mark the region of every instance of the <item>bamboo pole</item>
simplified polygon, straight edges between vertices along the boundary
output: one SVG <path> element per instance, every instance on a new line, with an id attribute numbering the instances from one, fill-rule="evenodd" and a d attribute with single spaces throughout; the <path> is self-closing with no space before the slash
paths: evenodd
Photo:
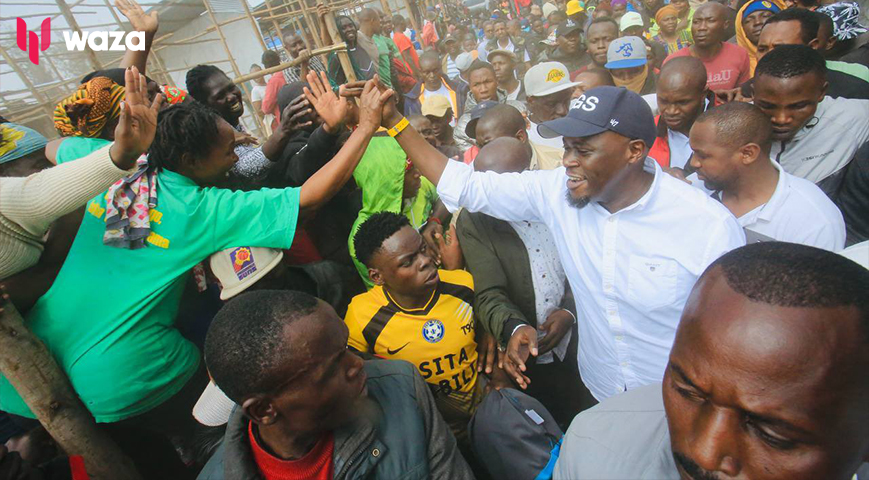
<path id="1" fill-rule="evenodd" d="M 346 50 L 337 51 L 338 58 L 345 75 L 346 82 L 353 82 L 357 80 L 357 78 L 348 54 Z M 342 38 L 339 33 L 334 14 L 330 9 L 325 16 L 325 21 L 328 32 L 333 42 L 336 42 Z"/>
<path id="2" fill-rule="evenodd" d="M 79 455 L 83 458 L 89 478 L 96 480 L 142 480 L 141 476 L 132 462 L 104 432 L 98 428 L 92 416 L 75 392 L 64 372 L 46 347 L 24 324 L 23 319 L 6 295 L 0 301 L 0 370 L 54 440 L 67 455 Z"/>
<path id="3" fill-rule="evenodd" d="M 208 0 L 202 0 L 208 15 L 219 36 L 223 47 L 227 55 L 233 71 L 237 77 L 240 77 L 242 74 L 236 63 L 222 30 L 216 18 Z M 263 126 L 260 112 L 256 112 L 250 99 L 250 94 L 246 85 L 241 84 L 244 96 L 244 101 L 249 105 L 256 124 L 260 132 L 260 136 L 264 138 L 266 130 Z"/>
<path id="4" fill-rule="evenodd" d="M 12 69 L 17 73 L 20 80 L 30 89 L 34 92 L 38 102 L 40 102 L 41 106 L 49 116 L 53 116 L 53 109 L 48 107 L 48 99 L 38 90 L 18 64 L 13 61 L 13 60 L 2 46 L 0 46 L 0 54 L 7 62 Z"/>
<path id="5" fill-rule="evenodd" d="M 414 11 L 411 4 L 411 0 L 404 0 L 405 5 L 407 9 L 408 15 L 407 13 L 408 20 L 411 24 L 412 28 L 421 36 L 421 31 L 419 27 L 418 23 L 414 15 Z"/>
<path id="6" fill-rule="evenodd" d="M 283 43 L 282 33 L 280 27 L 275 19 L 272 19 L 271 22 L 273 27 L 276 32 L 276 35 L 280 38 L 282 45 Z M 271 0 L 265 0 L 265 4 L 268 9 L 270 9 L 271 8 L 270 1 Z M 246 0 L 240 0 L 244 2 Z"/>
<path id="7" fill-rule="evenodd" d="M 82 36 L 82 31 L 73 15 L 70 7 L 66 4 L 65 0 L 55 0 L 58 6 L 67 23 L 73 31 L 77 32 Z M 96 56 L 95 52 L 88 47 L 86 47 L 85 51 L 93 69 L 98 70 L 102 70 L 102 65 Z"/>
<path id="8" fill-rule="evenodd" d="M 260 44 L 264 53 L 268 49 L 264 41 L 258 25 L 256 21 L 252 15 L 246 0 L 239 0 L 245 12 L 246 17 L 248 18 L 250 22 L 256 37 Z"/>
<path id="9" fill-rule="evenodd" d="M 232 80 L 234 83 L 239 84 L 274 73 L 279 72 L 288 68 L 297 66 L 304 62 L 302 58 L 297 58 L 287 62 L 285 62 L 279 65 L 258 71 L 259 72 L 252 72 L 238 77 Z M 327 54 L 338 51 L 346 51 L 346 45 L 344 42 L 320 49 L 317 49 L 311 52 L 311 56 Z"/>

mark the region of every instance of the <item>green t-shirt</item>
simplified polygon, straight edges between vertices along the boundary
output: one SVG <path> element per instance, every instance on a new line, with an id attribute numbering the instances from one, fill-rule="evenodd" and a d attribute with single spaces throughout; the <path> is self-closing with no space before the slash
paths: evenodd
<path id="1" fill-rule="evenodd" d="M 115 422 L 147 412 L 176 394 L 196 372 L 201 358 L 197 348 L 182 336 L 174 326 L 187 275 L 194 266 L 214 253 L 230 247 L 257 246 L 287 249 L 292 245 L 299 212 L 299 188 L 269 189 L 247 192 L 200 187 L 186 177 L 164 169 L 157 177 L 158 206 L 151 211 L 151 235 L 146 248 L 134 250 L 105 246 L 102 241 L 105 230 L 105 195 L 101 194 L 88 202 L 82 223 L 67 258 L 52 287 L 36 304 L 26 316 L 27 325 L 46 345 L 68 376 L 76 391 L 98 422 Z M 0 410 L 32 418 L 32 414 L 6 379 L 0 380 Z M 57 161 L 70 160 L 69 149 L 75 146 L 87 148 L 98 142 L 88 139 L 84 142 L 68 140 L 61 145 Z"/>
<path id="2" fill-rule="evenodd" d="M 378 69 L 378 73 L 381 79 L 388 88 L 392 88 L 391 64 L 391 60 L 397 51 L 397 48 L 392 40 L 382 35 L 374 34 L 372 40 L 377 47 L 379 54 Z"/>
<path id="3" fill-rule="evenodd" d="M 826 65 L 829 70 L 834 70 L 851 75 L 862 80 L 869 82 L 869 69 L 864 65 L 853 63 L 831 60 L 827 60 Z"/>

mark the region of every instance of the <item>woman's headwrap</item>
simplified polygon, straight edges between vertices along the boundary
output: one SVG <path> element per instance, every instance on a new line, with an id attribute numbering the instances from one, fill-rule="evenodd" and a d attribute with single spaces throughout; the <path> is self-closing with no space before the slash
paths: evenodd
<path id="1" fill-rule="evenodd" d="M 750 62 L 750 75 L 753 76 L 757 61 L 757 46 L 748 38 L 742 23 L 744 18 L 757 11 L 769 11 L 775 14 L 786 8 L 782 0 L 756 0 L 746 3 L 737 13 L 735 23 L 736 37 L 738 45 L 744 48 L 748 54 Z"/>
<path id="2" fill-rule="evenodd" d="M 100 134 L 107 123 L 119 117 L 120 113 L 120 104 L 124 97 L 125 89 L 107 77 L 96 77 L 79 86 L 75 93 L 58 103 L 54 113 L 54 124 L 60 135 L 65 137 L 72 136 L 95 137 Z"/>
<path id="3" fill-rule="evenodd" d="M 174 86 L 165 85 L 162 88 L 167 103 L 171 105 L 184 103 L 188 94 L 186 91 Z"/>
<path id="4" fill-rule="evenodd" d="M 660 27 L 661 21 L 666 15 L 671 14 L 678 16 L 678 10 L 672 5 L 668 4 L 659 9 L 655 15 L 655 23 Z"/>
<path id="5" fill-rule="evenodd" d="M 842 41 L 853 39 L 862 34 L 867 32 L 867 28 L 859 24 L 860 9 L 857 3 L 849 2 L 838 2 L 820 7 L 816 11 L 824 14 L 828 16 L 833 20 L 834 28 L 833 35 L 837 40 Z"/>
<path id="6" fill-rule="evenodd" d="M 40 149 L 44 148 L 47 143 L 46 138 L 34 130 L 24 126 L 11 123 L 4 123 L 0 125 L 0 164 L 8 162 L 22 157 Z"/>

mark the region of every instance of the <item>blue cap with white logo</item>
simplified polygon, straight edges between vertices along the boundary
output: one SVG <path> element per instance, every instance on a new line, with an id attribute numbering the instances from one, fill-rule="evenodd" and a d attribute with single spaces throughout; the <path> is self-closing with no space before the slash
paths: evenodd
<path id="1" fill-rule="evenodd" d="M 653 114 L 649 106 L 641 96 L 623 87 L 601 86 L 589 90 L 579 97 L 571 101 L 570 108 L 567 116 L 538 125 L 538 133 L 545 138 L 554 138 L 560 136 L 578 138 L 593 136 L 608 130 L 632 139 L 642 139 L 649 148 L 654 143 L 657 133 Z"/>

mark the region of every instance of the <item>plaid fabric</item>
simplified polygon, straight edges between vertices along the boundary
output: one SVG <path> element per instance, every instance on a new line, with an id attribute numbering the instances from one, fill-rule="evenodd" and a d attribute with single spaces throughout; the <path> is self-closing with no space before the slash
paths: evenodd
<path id="1" fill-rule="evenodd" d="M 285 69 L 283 72 L 284 77 L 287 84 L 303 80 L 300 76 L 301 74 L 301 67 L 298 66 Z M 317 56 L 310 58 L 309 67 L 310 71 L 323 72 L 327 70 Z"/>

